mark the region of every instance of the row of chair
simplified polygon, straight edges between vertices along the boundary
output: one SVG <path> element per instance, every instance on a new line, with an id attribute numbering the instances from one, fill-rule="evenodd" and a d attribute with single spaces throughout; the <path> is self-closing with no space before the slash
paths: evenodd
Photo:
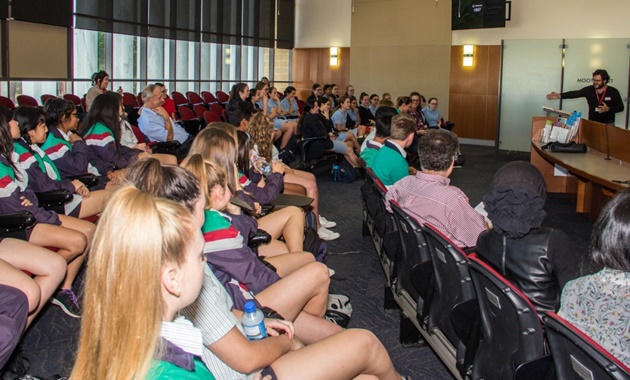
<path id="1" fill-rule="evenodd" d="M 446 365 L 456 378 L 489 379 L 526 379 L 537 378 L 580 379 L 630 379 L 630 369 L 569 323 L 552 312 L 540 317 L 532 304 L 517 288 L 475 254 L 468 254 L 463 251 L 433 226 L 420 224 L 394 201 L 389 204 L 393 213 L 387 212 L 385 205 L 386 188 L 369 168 L 361 189 L 364 202 L 364 234 L 372 237 L 386 276 L 386 290 L 402 310 L 401 331 L 407 318 Z"/>

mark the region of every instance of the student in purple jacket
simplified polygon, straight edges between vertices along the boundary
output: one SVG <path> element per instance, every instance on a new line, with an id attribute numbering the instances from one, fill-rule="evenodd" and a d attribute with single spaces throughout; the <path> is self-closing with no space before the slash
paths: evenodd
<path id="1" fill-rule="evenodd" d="M 16 121 L 11 119 L 10 111 L 4 107 L 0 107 L 0 214 L 28 211 L 34 215 L 37 221 L 34 227 L 27 229 L 27 239 L 30 243 L 41 246 L 59 248 L 57 253 L 66 259 L 68 266 L 66 276 L 54 298 L 53 302 L 57 304 L 69 315 L 79 318 L 80 312 L 78 302 L 71 288 L 73 282 L 83 262 L 83 255 L 89 246 L 90 241 L 94 233 L 95 227 L 93 223 L 45 210 L 38 206 L 38 201 L 34 191 L 28 184 L 28 175 L 19 161 L 18 155 L 14 149 L 13 139 L 20 138 L 20 130 Z"/>

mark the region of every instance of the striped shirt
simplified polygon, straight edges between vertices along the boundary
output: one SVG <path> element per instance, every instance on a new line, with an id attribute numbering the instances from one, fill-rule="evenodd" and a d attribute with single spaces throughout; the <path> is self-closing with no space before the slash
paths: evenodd
<path id="1" fill-rule="evenodd" d="M 415 218 L 421 224 L 430 223 L 460 247 L 474 247 L 479 234 L 486 229 L 484 218 L 470 206 L 468 198 L 459 188 L 450 185 L 450 179 L 442 176 L 419 172 L 414 176 L 407 176 L 390 187 L 386 196 L 386 208 L 391 212 L 389 201 L 396 200 L 404 210 Z"/>

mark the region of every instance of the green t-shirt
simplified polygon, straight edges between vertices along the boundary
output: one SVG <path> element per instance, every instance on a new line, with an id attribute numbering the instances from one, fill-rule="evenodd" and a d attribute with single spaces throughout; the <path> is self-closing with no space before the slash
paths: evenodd
<path id="1" fill-rule="evenodd" d="M 163 361 L 153 361 L 150 369 L 147 375 L 146 379 L 174 380 L 196 380 L 200 379 L 209 380 L 215 380 L 215 378 L 202 361 L 195 357 L 194 362 L 195 367 L 193 371 L 189 371 L 169 362 Z"/>

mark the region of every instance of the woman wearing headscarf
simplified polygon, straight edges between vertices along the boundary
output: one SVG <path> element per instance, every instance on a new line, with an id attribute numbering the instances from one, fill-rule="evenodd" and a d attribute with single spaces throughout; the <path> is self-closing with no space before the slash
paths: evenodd
<path id="1" fill-rule="evenodd" d="M 530 163 L 516 160 L 505 165 L 498 170 L 493 178 L 490 191 L 482 199 L 493 228 L 480 234 L 476 246 L 477 254 L 491 265 L 525 294 L 531 301 L 539 313 L 546 311 L 558 311 L 562 289 L 567 282 L 579 276 L 578 258 L 574 254 L 567 236 L 559 230 L 541 226 L 546 214 L 543 209 L 546 197 L 546 184 L 540 172 Z"/>

